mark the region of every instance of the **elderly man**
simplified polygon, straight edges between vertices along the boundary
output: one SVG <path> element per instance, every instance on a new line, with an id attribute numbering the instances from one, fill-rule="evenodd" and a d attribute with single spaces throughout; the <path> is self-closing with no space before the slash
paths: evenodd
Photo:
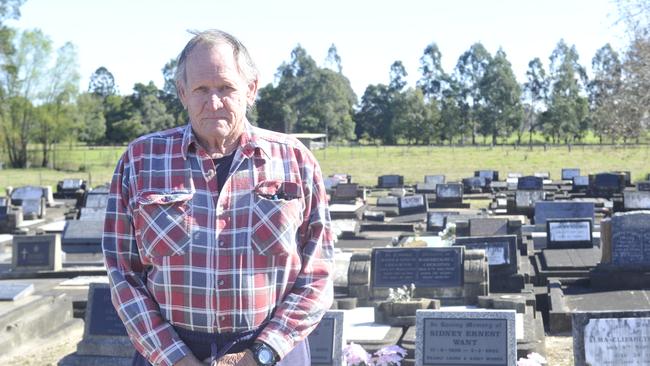
<path id="1" fill-rule="evenodd" d="M 103 249 L 110 282 L 113 303 L 137 351 L 133 365 L 310 365 L 309 350 L 306 340 L 332 302 L 333 292 L 330 274 L 333 258 L 332 237 L 325 193 L 320 168 L 310 151 L 292 137 L 252 126 L 246 119 L 246 109 L 254 103 L 258 86 L 258 72 L 246 48 L 233 36 L 217 29 L 196 33 L 178 57 L 176 80 L 179 97 L 191 119 L 186 126 L 143 136 L 132 142 L 118 163 L 112 182 L 106 217 Z"/>

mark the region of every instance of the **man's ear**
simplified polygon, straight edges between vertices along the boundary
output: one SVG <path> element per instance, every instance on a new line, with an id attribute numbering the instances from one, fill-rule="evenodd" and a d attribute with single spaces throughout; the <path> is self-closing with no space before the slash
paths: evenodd
<path id="1" fill-rule="evenodd" d="M 177 82 L 179 83 L 176 83 L 177 93 L 182 104 L 185 110 L 186 108 L 187 110 L 186 97 L 187 99 L 185 87 L 183 86 L 181 82 Z"/>
<path id="2" fill-rule="evenodd" d="M 254 81 L 248 84 L 247 101 L 248 106 L 253 106 L 256 100 L 256 97 L 258 89 L 258 79 L 255 79 Z"/>

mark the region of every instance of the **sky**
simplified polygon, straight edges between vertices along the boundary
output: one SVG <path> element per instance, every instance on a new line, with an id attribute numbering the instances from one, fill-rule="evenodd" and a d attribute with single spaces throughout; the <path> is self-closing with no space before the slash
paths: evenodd
<path id="1" fill-rule="evenodd" d="M 238 37 L 250 51 L 261 73 L 260 87 L 273 82 L 276 70 L 284 62 L 289 61 L 292 49 L 300 44 L 319 65 L 323 66 L 329 47 L 334 43 L 342 60 L 343 75 L 347 76 L 359 99 L 369 84 L 388 83 L 390 66 L 396 60 L 402 61 L 408 74 L 409 85 L 414 87 L 419 75 L 419 60 L 426 46 L 435 42 L 441 51 L 443 67 L 447 73 L 452 71 L 459 56 L 477 42 L 481 42 L 492 55 L 500 48 L 505 51 L 518 81 L 524 82 L 528 62 L 538 56 L 548 68 L 548 58 L 560 39 L 576 47 L 582 64 L 589 67 L 596 50 L 608 43 L 621 52 L 627 44 L 622 27 L 617 24 L 618 15 L 615 4 L 608 0 L 367 0 L 248 0 L 28 0 L 21 8 L 21 18 L 8 24 L 21 30 L 39 28 L 51 38 L 56 48 L 70 41 L 77 47 L 81 91 L 87 90 L 90 76 L 100 65 L 105 67 L 114 75 L 120 94 L 131 94 L 134 83 L 152 81 L 161 89 L 163 85 L 162 68 L 167 62 L 176 57 L 191 36 L 186 30 L 221 29 Z"/>

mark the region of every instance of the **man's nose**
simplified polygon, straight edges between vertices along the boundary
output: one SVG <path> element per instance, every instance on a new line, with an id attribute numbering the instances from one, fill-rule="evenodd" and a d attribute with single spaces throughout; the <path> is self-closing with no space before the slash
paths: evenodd
<path id="1" fill-rule="evenodd" d="M 220 96 L 216 93 L 212 93 L 210 96 L 210 106 L 215 110 L 217 110 L 223 107 L 223 103 Z"/>

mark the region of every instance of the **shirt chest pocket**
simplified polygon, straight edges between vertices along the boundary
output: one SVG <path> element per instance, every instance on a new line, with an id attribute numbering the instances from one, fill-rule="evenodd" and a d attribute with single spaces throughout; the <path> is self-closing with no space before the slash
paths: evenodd
<path id="1" fill-rule="evenodd" d="M 194 194 L 183 192 L 145 192 L 137 196 L 137 208 L 134 216 L 136 236 L 138 237 L 145 255 L 152 258 L 163 256 L 180 255 L 185 254 L 191 241 L 191 206 L 189 202 Z"/>
<path id="2" fill-rule="evenodd" d="M 252 240 L 253 250 L 259 255 L 287 255 L 297 249 L 296 239 L 298 230 L 303 221 L 302 212 L 303 202 L 301 192 L 298 185 L 292 182 L 269 181 L 261 183 L 255 188 L 252 217 Z"/>

